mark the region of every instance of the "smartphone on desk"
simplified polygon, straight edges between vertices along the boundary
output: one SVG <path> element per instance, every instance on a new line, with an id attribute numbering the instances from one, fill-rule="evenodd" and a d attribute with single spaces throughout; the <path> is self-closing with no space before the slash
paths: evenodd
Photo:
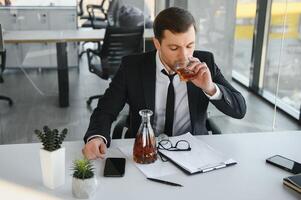
<path id="1" fill-rule="evenodd" d="M 125 170 L 125 165 L 126 161 L 125 158 L 118 158 L 108 157 L 110 158 L 106 158 L 104 170 L 104 176 L 107 177 L 120 177 L 124 176 Z"/>
<path id="2" fill-rule="evenodd" d="M 301 173 L 301 164 L 295 161 L 279 155 L 276 155 L 266 159 L 266 162 L 280 168 L 290 172 L 294 174 L 296 174 Z"/>

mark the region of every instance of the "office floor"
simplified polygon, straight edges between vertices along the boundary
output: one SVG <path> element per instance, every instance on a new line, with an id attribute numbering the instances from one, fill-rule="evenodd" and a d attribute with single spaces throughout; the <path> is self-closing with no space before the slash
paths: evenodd
<path id="1" fill-rule="evenodd" d="M 69 70 L 70 100 L 70 106 L 67 108 L 58 108 L 57 70 L 52 69 L 48 70 L 26 69 L 27 77 L 20 69 L 12 70 L 6 70 L 4 76 L 5 82 L 0 85 L 1 94 L 9 96 L 14 100 L 14 104 L 11 108 L 5 101 L 0 101 L 0 144 L 25 143 L 35 142 L 38 140 L 33 133 L 35 129 L 41 129 L 44 125 L 48 125 L 52 128 L 57 128 L 60 130 L 66 127 L 70 130 L 66 140 L 81 140 L 87 128 L 92 109 L 86 106 L 86 101 L 89 96 L 103 93 L 108 86 L 109 82 L 99 79 L 96 75 L 92 74 L 88 71 L 86 57 L 84 56 L 80 63 L 79 69 L 73 68 Z M 237 84 L 233 83 L 236 88 L 241 91 L 246 99 L 248 109 L 246 116 L 243 120 L 238 120 L 217 114 L 213 116 L 214 120 L 221 128 L 223 133 L 246 133 L 262 131 L 269 131 L 273 130 L 273 107 Z M 280 130 L 301 130 L 301 126 L 295 121 L 285 115 L 281 112 L 277 112 L 275 131 Z M 92 108 L 96 106 L 96 100 L 92 104 Z M 32 85 L 31 81 L 35 84 L 37 88 Z M 123 113 L 127 112 L 124 109 Z"/>

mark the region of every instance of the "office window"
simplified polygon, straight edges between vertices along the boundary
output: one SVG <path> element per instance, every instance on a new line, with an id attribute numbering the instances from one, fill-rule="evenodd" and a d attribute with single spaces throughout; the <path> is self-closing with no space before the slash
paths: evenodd
<path id="1" fill-rule="evenodd" d="M 301 77 L 301 43 L 300 39 L 301 33 L 301 1 L 286 1 L 273 1 L 272 5 L 271 18 L 269 30 L 269 34 L 268 49 L 264 73 L 263 94 L 266 98 L 274 98 L 277 94 L 277 106 L 278 106 L 294 117 L 298 119 L 299 117 L 301 101 L 301 83 L 300 85 Z M 279 78 L 279 86 L 278 83 L 278 76 Z"/>
<path id="2" fill-rule="evenodd" d="M 236 12 L 235 35 L 234 43 L 233 64 L 232 77 L 236 79 L 242 83 L 247 86 L 249 85 L 250 74 L 251 64 L 252 44 L 253 40 L 254 25 L 256 12 L 256 0 L 237 0 Z"/>
<path id="3" fill-rule="evenodd" d="M 232 71 L 233 61 L 233 45 L 234 41 L 235 21 L 235 15 L 236 1 L 232 0 L 225 1 L 213 0 L 215 1 L 195 0 L 187 0 L 187 8 L 193 15 L 196 21 L 197 29 L 198 29 L 196 41 L 196 49 L 210 51 L 214 53 L 216 63 L 217 63 L 227 80 L 231 80 L 232 74 L 231 76 Z"/>

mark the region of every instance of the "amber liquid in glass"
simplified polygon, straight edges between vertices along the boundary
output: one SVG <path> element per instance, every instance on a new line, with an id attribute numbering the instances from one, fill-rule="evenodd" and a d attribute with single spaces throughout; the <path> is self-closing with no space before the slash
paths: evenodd
<path id="1" fill-rule="evenodd" d="M 176 71 L 179 76 L 181 81 L 188 81 L 192 79 L 196 76 L 196 74 L 190 70 L 189 70 L 185 68 L 177 68 Z"/>
<path id="2" fill-rule="evenodd" d="M 145 135 L 141 134 L 139 134 L 136 138 L 135 140 L 133 152 L 133 158 L 135 162 L 143 164 L 146 164 L 155 162 L 157 159 L 157 155 L 156 142 L 155 137 L 145 137 Z"/>

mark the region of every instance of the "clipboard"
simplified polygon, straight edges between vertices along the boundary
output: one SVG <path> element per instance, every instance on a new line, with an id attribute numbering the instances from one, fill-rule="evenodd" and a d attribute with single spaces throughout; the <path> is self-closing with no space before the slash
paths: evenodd
<path id="1" fill-rule="evenodd" d="M 186 174 L 188 175 L 192 175 L 196 174 L 209 172 L 215 170 L 221 169 L 227 167 L 232 166 L 237 164 L 237 162 L 233 160 L 233 162 L 226 163 L 222 165 L 216 165 L 218 166 L 203 169 L 199 169 L 201 170 L 195 172 L 191 172 L 187 170 L 178 164 L 173 160 L 168 157 L 159 151 L 158 150 L 158 154 L 167 160 L 175 166 Z"/>
<path id="2" fill-rule="evenodd" d="M 169 138 L 173 144 L 180 140 L 185 140 L 189 143 L 191 147 L 191 151 L 187 151 L 183 152 L 176 151 L 176 152 L 164 150 L 158 150 L 158 154 L 164 158 L 169 161 L 186 174 L 191 175 L 199 173 L 205 173 L 211 171 L 216 170 L 237 164 L 235 160 L 224 155 L 206 143 L 192 135 L 190 133 L 186 133 L 186 134 Z"/>

